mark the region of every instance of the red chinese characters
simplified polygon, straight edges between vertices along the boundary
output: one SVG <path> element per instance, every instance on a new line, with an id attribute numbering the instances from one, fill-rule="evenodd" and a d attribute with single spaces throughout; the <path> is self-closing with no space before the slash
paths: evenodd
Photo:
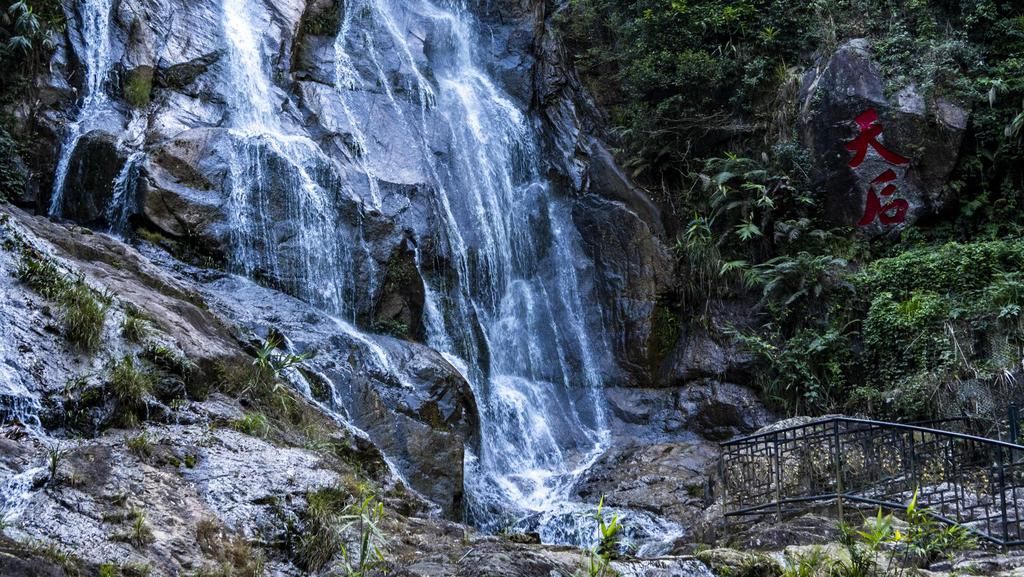
<path id="1" fill-rule="evenodd" d="M 898 189 L 893 183 L 898 177 L 894 170 L 888 169 L 871 181 L 868 191 L 864 214 L 857 225 L 866 226 L 878 221 L 887 226 L 904 222 L 910 204 L 905 199 L 892 198 Z M 888 163 L 895 166 L 904 166 L 909 164 L 910 160 L 888 149 L 877 140 L 884 128 L 879 124 L 877 112 L 873 109 L 868 109 L 855 119 L 860 131 L 858 136 L 846 144 L 846 148 L 855 154 L 848 164 L 849 168 L 857 168 L 864 162 L 869 148 L 874 149 L 877 154 Z"/>

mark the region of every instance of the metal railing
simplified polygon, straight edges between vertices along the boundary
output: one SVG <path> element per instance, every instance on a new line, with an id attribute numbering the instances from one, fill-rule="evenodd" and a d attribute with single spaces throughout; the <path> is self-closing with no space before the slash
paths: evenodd
<path id="1" fill-rule="evenodd" d="M 842 417 L 834 417 L 748 436 L 723 443 L 719 469 L 720 492 L 726 517 L 748 521 L 767 514 L 783 515 L 801 510 L 813 502 L 834 501 L 841 519 L 844 506 L 856 504 L 897 510 L 905 508 L 917 491 L 919 505 L 940 521 L 960 524 L 979 537 L 1003 546 L 1024 545 L 1024 446 L 969 434 L 920 426 Z"/>

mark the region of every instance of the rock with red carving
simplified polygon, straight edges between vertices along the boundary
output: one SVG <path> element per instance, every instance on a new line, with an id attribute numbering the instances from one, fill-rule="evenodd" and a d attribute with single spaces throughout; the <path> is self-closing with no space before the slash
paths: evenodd
<path id="1" fill-rule="evenodd" d="M 806 73 L 802 89 L 800 129 L 802 140 L 815 162 L 812 177 L 826 218 L 835 225 L 853 227 L 870 236 L 885 235 L 941 213 L 955 196 L 947 181 L 959 157 L 960 145 L 968 123 L 969 111 L 943 98 L 928 98 L 912 84 L 893 93 L 873 57 L 871 46 L 862 38 L 845 43 L 828 59 Z"/>

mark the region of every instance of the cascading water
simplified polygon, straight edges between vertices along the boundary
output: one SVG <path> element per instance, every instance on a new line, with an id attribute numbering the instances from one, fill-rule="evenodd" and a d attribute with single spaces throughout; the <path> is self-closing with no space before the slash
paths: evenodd
<path id="1" fill-rule="evenodd" d="M 234 144 L 230 159 L 229 208 L 235 264 L 247 275 L 269 274 L 285 283 L 291 292 L 317 305 L 349 317 L 352 303 L 360 296 L 355 281 L 355 266 L 373 267 L 370 258 L 356 264 L 350 240 L 337 233 L 342 222 L 333 193 L 343 188 L 334 162 L 297 127 L 284 127 L 281 111 L 274 108 L 286 99 L 270 82 L 271 75 L 264 62 L 258 35 L 252 19 L 256 17 L 270 18 L 264 8 L 246 0 L 226 0 L 224 4 L 224 27 L 228 44 L 232 92 L 229 121 Z M 283 247 L 276 243 L 281 237 L 290 239 Z M 289 230 L 275 228 L 289 223 L 294 227 Z M 273 216 L 282 214 L 288 218 L 280 220 Z"/>
<path id="2" fill-rule="evenodd" d="M 270 274 L 298 296 L 345 318 L 354 318 L 356 298 L 372 298 L 374 287 L 358 287 L 359 267 L 372 267 L 372 260 L 356 250 L 363 245 L 359 226 L 346 225 L 341 213 L 354 204 L 377 210 L 383 201 L 381 181 L 389 179 L 387 152 L 373 140 L 366 98 L 371 92 L 388 110 L 390 127 L 408 143 L 431 196 L 435 227 L 429 234 L 443 243 L 450 274 L 433 274 L 416 251 L 416 264 L 424 278 L 427 344 L 443 353 L 471 384 L 480 409 L 480 452 L 466 455 L 467 515 L 483 529 L 515 528 L 538 531 L 546 542 L 588 543 L 593 531 L 591 523 L 578 523 L 585 505 L 572 503 L 571 492 L 580 475 L 600 456 L 609 441 L 599 390 L 614 358 L 586 307 L 592 266 L 580 248 L 568 203 L 552 195 L 540 172 L 538 144 L 528 116 L 487 76 L 473 47 L 482 44 L 471 16 L 462 5 L 439 5 L 427 0 L 352 0 L 345 3 L 335 47 L 335 95 L 356 150 L 352 161 L 369 182 L 369 198 L 358 198 L 344 172 L 297 124 L 287 124 L 288 96 L 273 83 L 260 30 L 270 23 L 271 13 L 257 0 L 223 0 L 223 21 L 231 86 L 229 121 L 232 137 L 229 208 L 235 266 L 248 275 Z M 389 368 L 387 353 L 348 324 L 339 323 L 383 371 Z M 409 43 L 408 20 L 415 18 L 430 29 L 429 49 L 414 50 Z M 676 527 L 646 519 L 650 532 L 675 533 Z M 386 67 L 382 59 L 385 48 L 391 60 Z"/>
<path id="3" fill-rule="evenodd" d="M 0 483 L 0 524 L 7 525 L 18 519 L 28 505 L 35 480 L 46 468 L 41 466 L 28 469 L 20 473 L 10 476 Z"/>
<path id="4" fill-rule="evenodd" d="M 544 515 L 564 507 L 577 476 L 601 453 L 607 440 L 598 389 L 604 360 L 612 358 L 602 342 L 590 337 L 600 333 L 587 323 L 583 292 L 589 264 L 579 250 L 567 206 L 551 196 L 537 164 L 538 151 L 527 118 L 479 67 L 472 47 L 478 42 L 469 15 L 460 7 L 443 8 L 427 1 L 407 3 L 364 0 L 347 3 L 336 46 L 337 86 L 347 111 L 352 93 L 362 85 L 381 84 L 406 131 L 419 137 L 422 161 L 432 180 L 436 205 L 457 273 L 455 285 L 426 286 L 426 314 L 430 345 L 448 355 L 473 386 L 481 413 L 481 454 L 467 456 L 467 489 L 470 519 L 489 530 L 509 525 L 531 527 L 551 541 L 579 541 L 579 536 L 567 534 L 565 519 Z M 428 21 L 434 32 L 430 63 L 437 88 L 428 84 L 398 22 L 412 14 Z M 377 45 L 392 46 L 414 86 L 395 86 L 376 60 Z M 434 154 L 427 111 L 444 119 L 451 145 L 447 159 Z M 396 88 L 415 91 L 421 111 L 412 118 L 395 99 Z M 373 78 L 357 78 L 350 54 L 371 55 Z M 363 132 L 357 120 L 355 132 Z"/>
<path id="5" fill-rule="evenodd" d="M 83 62 L 86 71 L 85 94 L 75 120 L 69 124 L 61 147 L 48 211 L 51 216 L 60 217 L 62 210 L 66 177 L 73 154 L 81 138 L 92 126 L 97 125 L 109 110 L 110 102 L 105 86 L 107 77 L 112 65 L 110 30 L 110 23 L 113 0 L 83 0 L 77 4 L 81 23 L 82 44 L 84 49 Z"/>

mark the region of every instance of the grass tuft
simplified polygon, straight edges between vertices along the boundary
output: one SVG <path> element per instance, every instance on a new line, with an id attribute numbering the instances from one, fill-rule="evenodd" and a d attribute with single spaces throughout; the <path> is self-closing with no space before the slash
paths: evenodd
<path id="1" fill-rule="evenodd" d="M 110 303 L 110 298 L 97 293 L 87 285 L 82 277 L 72 278 L 65 274 L 52 262 L 35 253 L 26 251 L 23 255 L 16 275 L 20 280 L 45 298 L 55 301 L 58 306 L 63 323 L 64 333 L 69 342 L 83 352 L 90 353 L 97 351 L 102 343 L 102 333 Z"/>
<path id="2" fill-rule="evenodd" d="M 242 418 L 234 420 L 231 424 L 232 428 L 242 433 L 252 436 L 262 438 L 267 437 L 270 432 L 270 426 L 267 418 L 263 413 L 255 412 L 246 412 Z"/>
<path id="3" fill-rule="evenodd" d="M 122 411 L 122 416 L 126 423 L 132 424 L 141 410 L 145 408 L 147 397 L 153 393 L 154 381 L 152 375 L 140 368 L 131 356 L 126 356 L 116 362 L 110 372 L 109 381 L 110 390 L 116 399 L 119 407 Z"/>
<path id="4" fill-rule="evenodd" d="M 126 306 L 125 317 L 122 322 L 121 328 L 123 337 L 131 343 L 141 345 L 145 339 L 149 332 L 149 323 L 141 311 L 135 306 L 130 304 Z"/>

